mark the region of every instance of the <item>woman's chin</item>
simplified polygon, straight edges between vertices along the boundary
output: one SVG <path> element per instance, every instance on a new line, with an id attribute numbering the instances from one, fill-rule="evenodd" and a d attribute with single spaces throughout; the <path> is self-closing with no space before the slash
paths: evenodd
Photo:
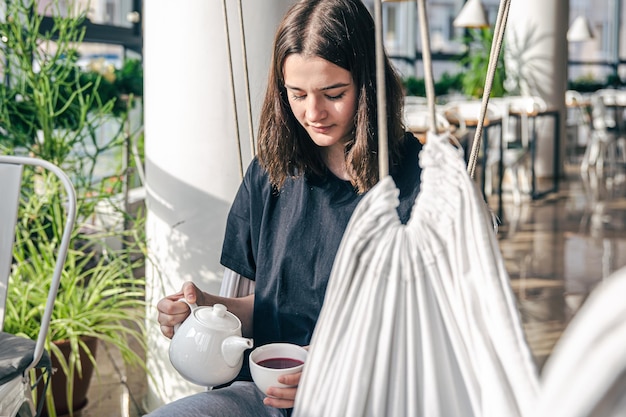
<path id="1" fill-rule="evenodd" d="M 312 141 L 318 146 L 321 147 L 329 147 L 334 145 L 338 143 L 338 139 L 330 137 L 322 137 L 318 136 L 311 136 Z"/>

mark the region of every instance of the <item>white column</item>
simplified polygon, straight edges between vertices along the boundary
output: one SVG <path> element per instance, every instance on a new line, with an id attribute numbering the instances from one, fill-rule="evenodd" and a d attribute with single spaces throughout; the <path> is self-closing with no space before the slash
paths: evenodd
<path id="1" fill-rule="evenodd" d="M 165 295 L 178 291 L 185 280 L 192 280 L 203 289 L 215 293 L 219 291 L 222 270 L 219 260 L 227 212 L 240 182 L 238 152 L 224 25 L 222 1 L 186 0 L 175 2 L 163 0 L 144 1 L 144 40 L 146 181 L 148 214 L 147 233 L 150 264 L 147 268 L 148 336 L 148 367 L 152 374 L 145 403 L 147 410 L 202 389 L 184 381 L 170 365 L 168 356 L 169 340 L 161 335 L 156 320 L 156 303 Z M 255 128 L 265 86 L 273 36 L 277 24 L 291 0 L 244 0 L 243 9 L 254 124 Z M 251 159 L 239 25 L 238 0 L 227 0 L 239 122 L 243 152 L 244 170 Z"/>
<path id="2" fill-rule="evenodd" d="M 565 104 L 564 97 L 567 86 L 567 71 L 568 49 L 566 35 L 568 27 L 569 5 L 567 1 L 553 0 L 527 0 L 511 2 L 505 42 L 505 56 L 507 75 L 518 79 L 521 94 L 541 96 L 550 108 L 560 111 L 560 134 L 558 139 L 560 148 L 560 160 L 562 164 L 564 154 L 565 122 Z M 554 164 L 554 128 L 552 122 L 541 122 L 537 146 L 536 172 L 539 177 L 552 177 Z"/>

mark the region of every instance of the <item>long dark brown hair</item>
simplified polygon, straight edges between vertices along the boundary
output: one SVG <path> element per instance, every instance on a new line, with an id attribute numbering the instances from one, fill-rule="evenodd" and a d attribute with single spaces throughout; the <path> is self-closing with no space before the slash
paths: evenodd
<path id="1" fill-rule="evenodd" d="M 258 137 L 258 157 L 261 164 L 268 172 L 272 183 L 278 190 L 288 177 L 306 174 L 323 175 L 327 172 L 318 147 L 311 139 L 292 113 L 284 83 L 283 65 L 287 57 L 292 54 L 300 54 L 307 57 L 320 57 L 350 72 L 357 88 L 357 107 L 354 124 L 354 137 L 346 146 L 346 167 L 359 194 L 368 191 L 378 180 L 376 81 L 375 26 L 372 16 L 360 0 L 301 0 L 290 8 L 280 24 L 275 37 L 273 55 L 266 94 L 262 108 Z M 402 116 L 403 94 L 400 80 L 386 54 L 384 59 L 385 67 L 387 114 L 390 167 L 400 159 L 400 145 L 404 137 L 404 128 Z"/>

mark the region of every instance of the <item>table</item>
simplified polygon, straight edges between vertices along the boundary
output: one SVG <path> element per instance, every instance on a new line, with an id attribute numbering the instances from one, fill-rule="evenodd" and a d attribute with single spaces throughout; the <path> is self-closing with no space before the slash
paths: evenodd
<path id="1" fill-rule="evenodd" d="M 529 148 L 530 154 L 531 188 L 530 195 L 533 200 L 539 199 L 551 193 L 557 192 L 559 188 L 559 160 L 560 144 L 559 146 L 560 126 L 560 111 L 556 109 L 545 109 L 547 110 L 535 111 L 526 113 L 531 123 L 531 134 Z M 553 186 L 547 190 L 538 190 L 537 183 L 536 167 L 537 147 L 537 118 L 550 117 L 554 119 L 554 144 L 553 177 Z M 483 195 L 486 199 L 486 172 L 489 147 L 489 132 L 492 127 L 502 126 L 502 118 L 486 118 L 483 125 L 484 126 L 482 144 L 482 162 L 483 168 L 481 172 L 481 182 Z M 498 203 L 497 214 L 499 218 L 502 218 L 503 212 L 503 187 L 502 187 L 504 172 L 504 143 L 502 129 L 500 129 L 500 144 L 498 148 L 499 153 L 498 168 L 498 184 L 497 199 Z M 465 116 L 464 121 L 468 128 L 476 127 L 478 124 L 478 117 L 472 118 Z M 521 119 L 522 113 L 518 111 L 509 111 L 509 117 Z M 456 117 L 448 116 L 450 123 L 455 124 L 459 123 Z"/>
<path id="2" fill-rule="evenodd" d="M 426 126 L 411 126 L 407 127 L 408 131 L 412 133 L 422 144 L 426 144 L 426 137 L 428 132 L 430 128 Z M 450 126 L 450 128 L 438 128 L 437 133 L 438 134 L 448 133 L 458 139 L 458 138 L 455 134 L 457 130 L 455 126 Z"/>
<path id="3" fill-rule="evenodd" d="M 529 112 L 526 113 L 531 123 L 530 151 L 531 155 L 531 191 L 530 195 L 533 200 L 539 199 L 551 193 L 558 192 L 560 172 L 559 173 L 560 154 L 560 111 L 557 109 L 547 109 L 539 111 Z M 537 190 L 537 178 L 535 169 L 537 148 L 537 133 L 536 124 L 537 118 L 549 117 L 553 118 L 554 124 L 554 129 L 553 133 L 554 137 L 553 172 L 553 184 L 552 188 L 543 191 Z M 512 117 L 519 119 L 522 117 L 522 112 L 512 111 L 508 114 Z M 501 194 L 502 186 L 502 181 L 503 167 L 499 171 L 500 175 L 499 182 L 499 191 Z M 502 166 L 502 158 L 504 149 L 504 145 L 501 141 L 500 152 L 500 163 Z"/>

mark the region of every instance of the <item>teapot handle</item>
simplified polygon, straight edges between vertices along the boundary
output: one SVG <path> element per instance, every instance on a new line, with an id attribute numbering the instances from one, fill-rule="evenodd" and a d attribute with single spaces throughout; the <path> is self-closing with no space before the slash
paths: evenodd
<path id="1" fill-rule="evenodd" d="M 198 308 L 197 304 L 188 302 L 184 297 L 181 298 L 176 301 L 182 302 L 188 305 L 190 309 L 191 312 Z M 174 334 L 178 330 L 181 325 L 181 323 L 176 323 L 178 324 L 174 325 Z"/>

